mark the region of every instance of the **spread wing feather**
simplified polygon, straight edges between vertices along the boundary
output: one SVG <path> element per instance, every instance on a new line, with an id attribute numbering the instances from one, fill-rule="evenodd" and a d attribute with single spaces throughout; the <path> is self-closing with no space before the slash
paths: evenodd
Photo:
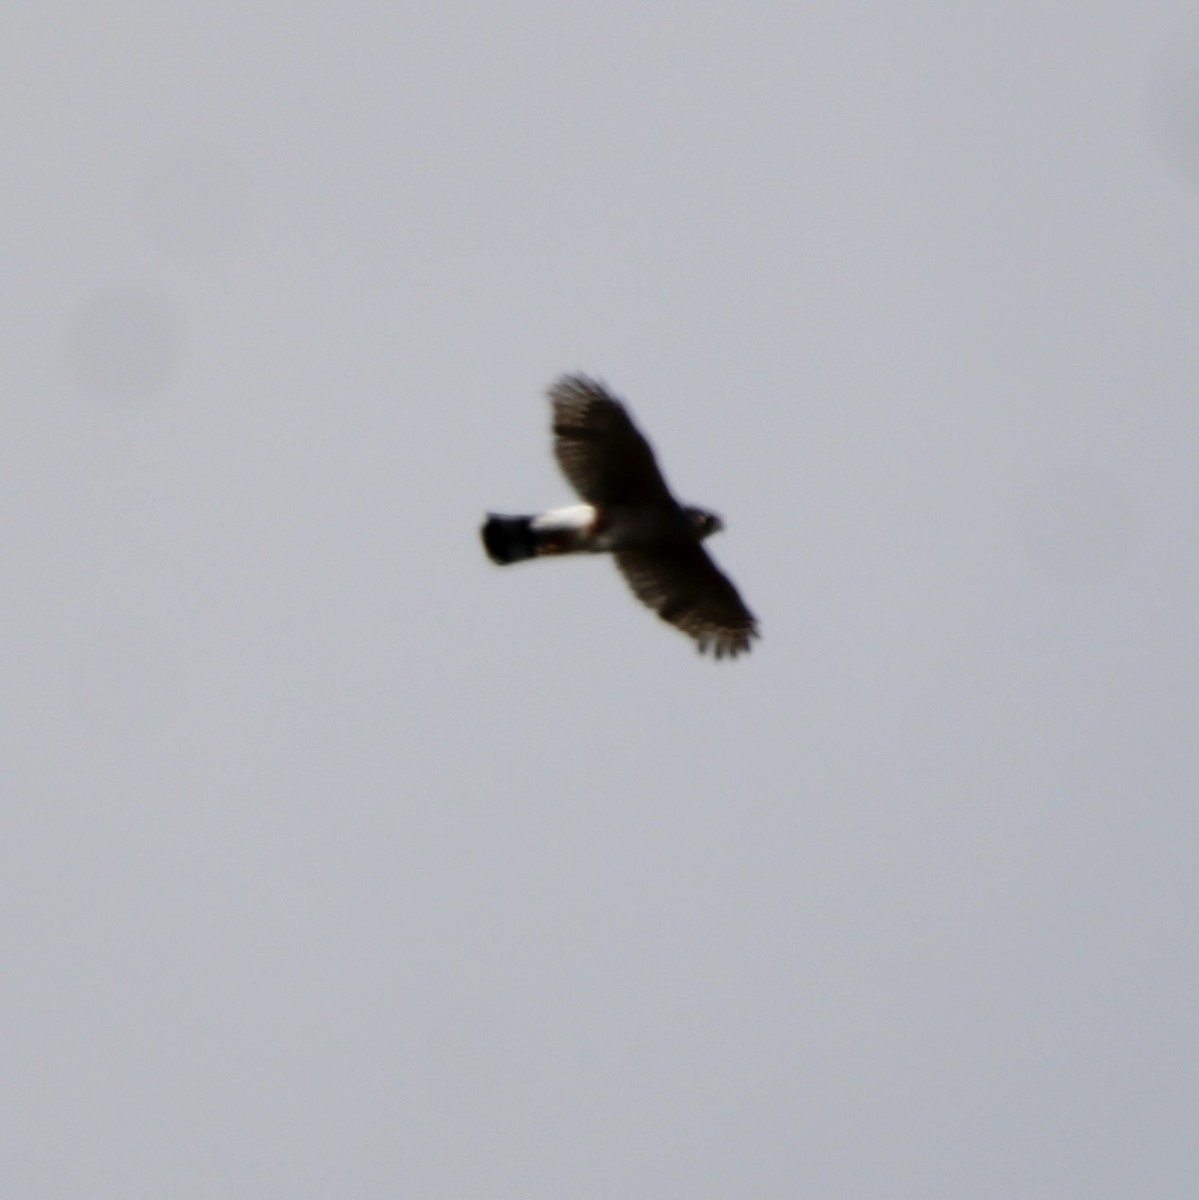
<path id="1" fill-rule="evenodd" d="M 615 552 L 616 563 L 636 597 L 670 623 L 695 640 L 700 653 L 712 652 L 716 658 L 733 657 L 750 649 L 752 640 L 758 636 L 757 621 L 742 600 L 734 585 L 718 568 L 699 543 L 655 547 L 654 551 L 628 550 Z"/>
<path id="2" fill-rule="evenodd" d="M 656 463 L 652 447 L 634 424 L 623 405 L 600 384 L 582 375 L 563 375 L 548 390 L 551 402 L 555 457 L 565 477 L 583 499 L 595 505 L 656 504 L 673 506 L 675 502 Z"/>

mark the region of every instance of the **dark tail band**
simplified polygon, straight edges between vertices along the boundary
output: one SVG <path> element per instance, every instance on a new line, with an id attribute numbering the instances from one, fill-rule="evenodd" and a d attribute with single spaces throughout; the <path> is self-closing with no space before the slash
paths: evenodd
<path id="1" fill-rule="evenodd" d="M 537 542 L 531 527 L 532 518 L 527 516 L 503 516 L 488 513 L 487 519 L 480 531 L 485 550 L 493 562 L 504 565 L 534 557 L 537 553 Z"/>

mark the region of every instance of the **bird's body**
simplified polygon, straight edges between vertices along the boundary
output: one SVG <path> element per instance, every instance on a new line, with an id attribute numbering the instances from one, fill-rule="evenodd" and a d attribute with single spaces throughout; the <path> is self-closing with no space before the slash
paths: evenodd
<path id="1" fill-rule="evenodd" d="M 597 383 L 583 376 L 561 376 L 548 392 L 553 410 L 554 451 L 562 471 L 586 503 L 546 511 L 536 517 L 489 514 L 481 532 L 485 549 L 494 562 L 503 565 L 539 556 L 578 553 L 612 553 L 635 595 L 665 619 L 695 639 L 700 652 L 711 650 L 717 658 L 748 651 L 758 624 L 727 577 L 720 572 L 699 543 L 723 527 L 719 518 L 708 511 L 678 503 L 658 469 L 651 447 L 632 422 L 622 404 Z"/>

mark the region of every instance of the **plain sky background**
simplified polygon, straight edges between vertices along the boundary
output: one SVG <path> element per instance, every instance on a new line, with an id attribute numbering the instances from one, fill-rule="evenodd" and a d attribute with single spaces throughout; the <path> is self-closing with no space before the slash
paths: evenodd
<path id="1" fill-rule="evenodd" d="M 2 20 L 0 676 L 0 1191 L 12 1200 L 806 1198 L 821 1200 L 1192 1200 L 1199 1191 L 1199 26 L 1192 0 L 851 3 L 217 3 L 12 5 Z M 477 543 L 480 516 L 571 501 L 550 457 L 545 386 L 562 370 L 596 373 L 629 400 L 680 496 L 723 513 L 728 531 L 709 545 L 764 624 L 750 657 L 717 665 L 638 605 L 602 559 L 495 569 Z"/>

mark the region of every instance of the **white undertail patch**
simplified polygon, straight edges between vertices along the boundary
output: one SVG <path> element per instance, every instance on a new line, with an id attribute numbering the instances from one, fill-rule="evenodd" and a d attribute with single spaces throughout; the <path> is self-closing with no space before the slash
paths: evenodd
<path id="1" fill-rule="evenodd" d="M 591 532 L 594 528 L 597 516 L 596 510 L 592 505 L 579 504 L 546 511 L 532 519 L 530 528 L 534 531 L 540 533 L 569 532 Z"/>

